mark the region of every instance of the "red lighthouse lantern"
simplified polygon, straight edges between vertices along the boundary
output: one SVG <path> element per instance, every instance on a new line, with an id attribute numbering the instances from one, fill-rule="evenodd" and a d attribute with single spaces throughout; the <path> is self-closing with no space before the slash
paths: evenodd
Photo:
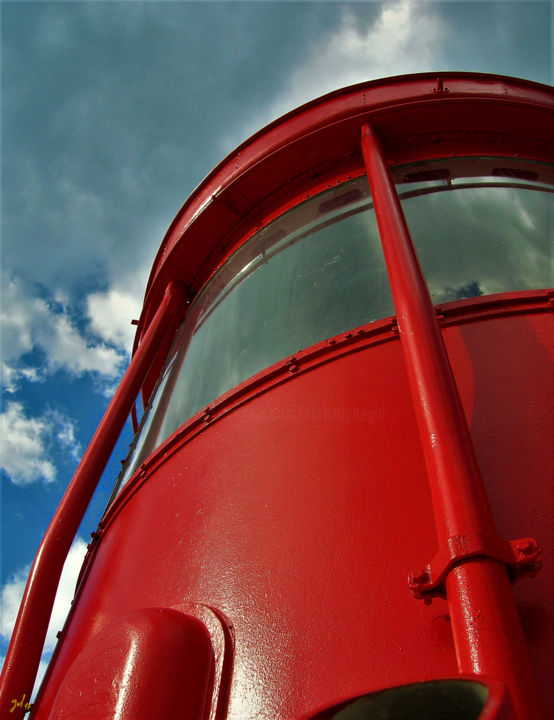
<path id="1" fill-rule="evenodd" d="M 552 711 L 552 499 L 551 476 L 552 382 L 551 269 L 554 97 L 550 87 L 499 76 L 454 73 L 397 77 L 343 89 L 304 106 L 260 131 L 221 163 L 189 198 L 165 235 L 149 280 L 131 364 L 53 520 L 34 564 L 3 674 L 2 713 L 21 718 L 25 709 L 10 701 L 30 693 L 63 560 L 119 432 L 140 391 L 145 409 L 131 450 L 85 560 L 72 609 L 30 717 L 135 720 L 172 716 L 192 720 L 518 719 L 535 720 Z"/>

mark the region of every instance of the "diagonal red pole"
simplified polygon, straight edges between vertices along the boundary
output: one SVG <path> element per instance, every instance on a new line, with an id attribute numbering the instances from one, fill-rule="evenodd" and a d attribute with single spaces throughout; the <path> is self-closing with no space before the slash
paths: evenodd
<path id="1" fill-rule="evenodd" d="M 413 402 L 431 490 L 435 520 L 440 548 L 449 547 L 449 540 L 470 537 L 498 538 L 494 520 L 476 458 L 462 405 L 425 280 L 419 264 L 397 193 L 378 139 L 368 123 L 362 127 L 362 150 L 379 228 Z M 519 718 L 542 718 L 536 685 L 507 570 L 503 564 L 489 557 L 480 556 L 468 559 L 450 569 L 445 582 L 459 669 L 460 673 L 486 675 L 498 678 L 507 684 Z"/>
<path id="2" fill-rule="evenodd" d="M 184 303 L 184 286 L 171 282 L 157 311 L 130 363 L 56 511 L 41 543 L 30 572 L 0 679 L 0 718 L 23 719 L 25 701 L 17 706 L 24 696 L 29 701 L 33 689 L 58 584 L 65 560 L 91 499 L 161 342 L 177 313 Z"/>

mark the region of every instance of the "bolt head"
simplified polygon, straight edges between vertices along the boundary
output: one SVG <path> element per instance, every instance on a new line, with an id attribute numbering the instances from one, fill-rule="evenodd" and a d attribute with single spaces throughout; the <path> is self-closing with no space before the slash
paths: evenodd
<path id="1" fill-rule="evenodd" d="M 411 574 L 410 579 L 410 584 L 415 585 L 421 585 L 429 581 L 429 577 L 427 571 L 423 569 L 418 569 Z"/>
<path id="2" fill-rule="evenodd" d="M 518 552 L 524 555 L 529 555 L 534 552 L 536 548 L 534 543 L 530 541 L 524 541 L 517 544 L 516 548 Z"/>

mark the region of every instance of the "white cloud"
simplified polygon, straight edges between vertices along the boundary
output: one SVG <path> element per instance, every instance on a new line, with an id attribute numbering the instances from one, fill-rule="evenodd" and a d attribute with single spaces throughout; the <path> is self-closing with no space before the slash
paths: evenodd
<path id="1" fill-rule="evenodd" d="M 71 323 L 66 315 L 55 315 L 49 314 L 48 319 L 49 328 L 36 328 L 36 334 L 37 344 L 41 346 L 47 354 L 49 364 L 54 370 L 62 368 L 78 375 L 88 372 L 97 372 L 103 375 L 112 376 L 116 375 L 122 359 L 115 350 L 104 345 L 89 345 Z"/>
<path id="2" fill-rule="evenodd" d="M 348 8 L 343 12 L 340 27 L 315 47 L 303 65 L 297 68 L 291 78 L 288 96 L 280 101 L 284 111 L 320 95 L 338 88 L 372 79 L 407 73 L 435 70 L 442 43 L 444 30 L 442 22 L 433 12 L 432 6 L 428 3 L 404 0 L 397 3 L 384 3 L 378 17 L 370 27 L 363 28 L 355 14 Z"/>
<path id="3" fill-rule="evenodd" d="M 45 658 L 40 661 L 35 682 L 31 696 L 31 702 L 34 702 L 39 689 L 49 664 L 50 657 L 47 659 Z"/>
<path id="4" fill-rule="evenodd" d="M 86 542 L 78 536 L 70 549 L 62 572 L 45 641 L 42 657 L 33 694 L 35 694 L 45 673 L 49 657 L 56 645 L 56 634 L 62 628 L 70 608 L 74 595 L 77 578 L 86 552 Z M 1 605 L 0 632 L 4 641 L 8 642 L 13 630 L 30 569 L 30 564 L 15 573 L 11 580 L 3 584 L 1 596 Z"/>
<path id="5" fill-rule="evenodd" d="M 57 411 L 51 411 L 47 413 L 47 418 L 54 433 L 61 446 L 68 452 L 73 460 L 77 462 L 80 460 L 81 452 L 81 446 L 75 436 L 75 427 L 71 420 L 70 420 L 61 413 Z"/>
<path id="6" fill-rule="evenodd" d="M 75 375 L 81 375 L 87 372 L 95 372 L 106 377 L 116 377 L 120 371 L 124 356 L 114 348 L 85 338 L 70 319 L 65 310 L 55 312 L 44 300 L 27 294 L 19 283 L 12 279 L 3 276 L 2 281 L 2 304 L 0 314 L 0 319 L 2 334 L 2 383 L 7 390 L 13 392 L 22 378 L 32 381 L 43 379 L 45 374 L 61 369 Z M 35 348 L 40 348 L 46 355 L 46 364 L 43 368 L 25 366 L 21 361 L 21 357 Z"/>
<path id="7" fill-rule="evenodd" d="M 136 328 L 131 323 L 132 318 L 138 318 L 141 308 L 140 301 L 136 295 L 121 289 L 113 288 L 106 292 L 89 295 L 87 301 L 88 315 L 91 321 L 91 330 L 104 341 L 112 344 L 123 350 L 130 356 Z"/>
<path id="8" fill-rule="evenodd" d="M 29 418 L 25 417 L 22 404 L 11 402 L 0 416 L 1 442 L 0 464 L 10 477 L 13 483 L 19 485 L 25 485 L 41 479 L 47 483 L 55 480 L 56 472 L 54 465 L 48 458 L 46 443 L 51 430 L 45 418 Z"/>
<path id="9" fill-rule="evenodd" d="M 15 485 L 26 485 L 37 481 L 52 482 L 56 479 L 56 470 L 50 456 L 52 446 L 56 443 L 76 461 L 80 454 L 81 448 L 75 437 L 75 428 L 70 420 L 57 411 L 49 411 L 43 416 L 30 418 L 25 415 L 23 404 L 16 402 L 8 402 L 5 409 L 0 415 L 0 464 Z"/>
<path id="10" fill-rule="evenodd" d="M 255 119 L 249 130 L 249 135 L 267 123 L 302 104 L 334 90 L 350 85 L 370 80 L 402 74 L 438 70 L 442 69 L 442 50 L 448 34 L 448 29 L 433 7 L 433 3 L 413 0 L 403 0 L 399 2 L 384 2 L 379 13 L 369 27 L 350 7 L 344 8 L 339 26 L 320 38 L 292 72 L 287 86 L 274 103 Z M 225 144 L 227 151 L 235 140 Z"/>
<path id="11" fill-rule="evenodd" d="M 82 538 L 77 537 L 70 550 L 63 569 L 58 588 L 44 647 L 44 653 L 49 653 L 54 650 L 56 643 L 56 634 L 62 628 L 73 598 L 77 579 L 87 548 L 86 542 Z M 2 614 L 0 621 L 0 632 L 4 640 L 8 642 L 13 630 L 30 569 L 30 565 L 26 565 L 15 573 L 11 579 L 3 585 L 1 598 Z"/>
<path id="12" fill-rule="evenodd" d="M 2 294 L 0 310 L 0 318 L 2 334 L 2 355 L 8 360 L 22 355 L 32 350 L 33 344 L 31 329 L 28 319 L 30 315 L 41 314 L 40 301 L 25 298 L 15 281 L 10 280 L 7 276 L 2 275 Z"/>
<path id="13" fill-rule="evenodd" d="M 2 361 L 0 370 L 1 378 L 1 387 L 8 392 L 13 393 L 17 390 L 20 380 L 26 380 L 30 382 L 40 382 L 45 380 L 45 374 L 43 370 L 39 368 L 17 367 L 13 367 Z"/>

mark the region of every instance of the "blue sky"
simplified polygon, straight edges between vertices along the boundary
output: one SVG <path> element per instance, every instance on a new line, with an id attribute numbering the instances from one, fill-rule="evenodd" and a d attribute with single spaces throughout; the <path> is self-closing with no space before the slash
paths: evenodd
<path id="1" fill-rule="evenodd" d="M 2 391 L 0 453 L 2 479 L 1 582 L 2 601 L 0 656 L 4 656 L 29 567 L 47 525 L 127 363 L 133 336 L 131 320 L 139 316 L 147 276 L 163 235 L 182 203 L 208 172 L 243 139 L 282 113 L 327 91 L 363 80 L 419 71 L 448 70 L 492 72 L 552 83 L 554 11 L 551 1 L 404 1 L 398 2 L 1 2 L 1 253 Z M 67 562 L 43 659 L 49 658 L 67 609 L 87 540 L 102 514 L 132 434 L 127 428 L 104 475 Z"/>

